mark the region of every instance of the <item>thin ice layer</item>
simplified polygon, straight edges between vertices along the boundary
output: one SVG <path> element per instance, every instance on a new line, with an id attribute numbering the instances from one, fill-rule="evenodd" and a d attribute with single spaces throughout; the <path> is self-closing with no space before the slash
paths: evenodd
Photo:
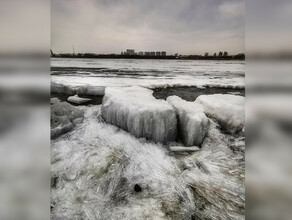
<path id="1" fill-rule="evenodd" d="M 201 145 L 205 137 L 209 127 L 209 120 L 204 113 L 204 109 L 203 109 L 202 105 L 192 102 L 188 102 L 184 100 L 177 96 L 171 96 L 167 98 L 167 102 L 171 104 L 175 109 L 178 115 L 178 128 L 181 139 L 184 145 L 189 146 L 196 146 Z"/>
<path id="2" fill-rule="evenodd" d="M 244 112 L 245 104 L 245 98 L 241 96 L 225 94 L 215 94 L 213 95 L 202 95 L 197 98 L 195 103 L 199 103 L 203 105 L 204 111 L 207 115 L 214 118 L 219 122 L 223 129 L 231 133 L 235 133 L 242 130 L 244 126 L 245 116 Z"/>
<path id="3" fill-rule="evenodd" d="M 166 101 L 155 99 L 152 95 L 153 91 L 145 88 L 134 86 L 136 87 L 122 87 L 116 88 L 110 87 L 106 88 L 102 106 L 102 116 L 106 122 L 117 126 L 129 132 L 138 138 L 142 137 L 157 142 L 165 143 L 176 140 L 177 132 L 177 121 L 175 112 L 171 105 L 169 105 Z"/>

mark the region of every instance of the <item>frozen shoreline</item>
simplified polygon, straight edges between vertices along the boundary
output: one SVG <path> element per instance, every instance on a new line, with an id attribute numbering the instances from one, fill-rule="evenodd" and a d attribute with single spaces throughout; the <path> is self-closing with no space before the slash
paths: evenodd
<path id="1" fill-rule="evenodd" d="M 97 79 L 93 77 L 88 77 L 85 79 L 81 77 L 51 76 L 51 93 L 61 93 L 71 95 L 77 94 L 82 95 L 98 95 L 103 96 L 106 87 L 121 87 L 138 86 L 150 89 L 178 88 L 181 87 L 187 88 L 188 87 L 194 87 L 200 89 L 209 88 L 220 89 L 224 90 L 225 89 L 231 89 L 243 91 L 245 87 L 243 83 L 234 81 L 229 81 L 222 84 L 218 82 L 210 80 L 206 80 L 190 81 L 190 79 L 179 80 L 174 79 L 170 80 L 156 79 L 145 81 L 140 81 L 140 82 L 135 79 L 121 79 L 116 82 L 111 82 L 110 83 L 111 79 Z"/>
<path id="2" fill-rule="evenodd" d="M 208 88 L 200 88 L 192 86 L 183 87 L 179 86 L 177 87 L 173 87 L 159 88 L 153 89 L 153 96 L 157 99 L 162 99 L 166 100 L 167 97 L 174 95 L 178 96 L 183 99 L 187 101 L 195 101 L 196 99 L 199 95 L 210 94 L 231 94 L 245 96 L 245 90 L 244 88 L 240 89 L 228 88 L 220 88 L 214 87 Z M 89 105 L 91 104 L 98 105 L 102 103 L 102 101 L 103 95 L 79 95 L 82 97 L 89 98 L 93 100 L 87 104 Z M 58 98 L 63 101 L 67 101 L 67 99 L 70 95 L 74 95 L 75 94 L 58 93 L 52 92 L 50 97 L 54 97 Z"/>

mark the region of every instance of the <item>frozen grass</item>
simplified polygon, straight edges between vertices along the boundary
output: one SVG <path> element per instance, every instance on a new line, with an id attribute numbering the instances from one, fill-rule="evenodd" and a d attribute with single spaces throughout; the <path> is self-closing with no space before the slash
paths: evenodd
<path id="1" fill-rule="evenodd" d="M 60 137 L 52 142 L 51 190 L 52 218 L 71 219 L 190 219 L 196 217 L 203 219 L 244 219 L 243 213 L 244 209 L 244 161 L 242 147 L 242 138 L 236 138 L 220 133 L 215 124 L 211 122 L 211 128 L 202 146 L 202 150 L 185 156 L 173 156 L 168 153 L 167 146 L 148 142 L 144 139 L 138 139 L 126 132 L 114 126 L 104 123 L 100 116 L 100 106 L 92 107 L 79 107 L 85 110 L 85 118 L 83 124 L 79 125 L 71 132 Z M 137 183 L 143 191 L 137 193 L 134 189 Z M 230 145 L 234 146 L 231 151 Z"/>

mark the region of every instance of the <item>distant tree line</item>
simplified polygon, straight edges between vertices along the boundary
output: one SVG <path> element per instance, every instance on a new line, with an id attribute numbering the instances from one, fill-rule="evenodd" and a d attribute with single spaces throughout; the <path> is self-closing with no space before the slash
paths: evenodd
<path id="1" fill-rule="evenodd" d="M 117 59 L 121 58 L 134 59 L 181 59 L 202 60 L 213 60 L 211 59 L 218 60 L 245 60 L 245 55 L 244 53 L 240 53 L 236 55 L 228 55 L 228 52 L 224 52 L 220 51 L 217 56 L 217 53 L 214 53 L 212 57 L 207 53 L 206 52 L 204 56 L 200 55 L 177 55 L 179 54 L 171 55 L 160 56 L 152 55 L 143 55 L 143 56 L 136 54 L 132 55 L 126 54 L 106 54 L 84 53 L 63 53 L 55 54 L 51 49 L 51 57 L 62 58 L 108 58 Z"/>

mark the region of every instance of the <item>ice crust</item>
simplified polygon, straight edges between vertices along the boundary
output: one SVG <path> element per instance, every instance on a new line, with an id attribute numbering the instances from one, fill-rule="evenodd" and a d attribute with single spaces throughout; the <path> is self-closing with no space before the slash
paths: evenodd
<path id="1" fill-rule="evenodd" d="M 142 137 L 155 142 L 167 143 L 168 142 L 175 141 L 177 137 L 177 122 L 175 110 L 164 100 L 157 100 L 152 95 L 153 91 L 145 88 L 135 86 L 133 87 L 119 87 L 121 88 L 110 87 L 106 88 L 101 110 L 103 119 L 109 123 L 117 126 L 125 130 L 139 138 Z"/>
<path id="2" fill-rule="evenodd" d="M 209 120 L 204 113 L 203 105 L 192 102 L 188 102 L 184 100 L 177 96 L 171 96 L 167 98 L 167 102 L 173 106 L 177 113 L 178 117 L 178 131 L 184 145 L 189 146 L 200 146 L 202 143 L 205 137 L 209 127 Z"/>
<path id="3" fill-rule="evenodd" d="M 242 130 L 244 126 L 245 118 L 245 99 L 243 96 L 224 94 L 215 94 L 213 95 L 202 95 L 197 98 L 195 102 L 203 105 L 204 110 L 205 114 L 217 120 L 223 129 L 233 134 L 238 132 Z"/>

